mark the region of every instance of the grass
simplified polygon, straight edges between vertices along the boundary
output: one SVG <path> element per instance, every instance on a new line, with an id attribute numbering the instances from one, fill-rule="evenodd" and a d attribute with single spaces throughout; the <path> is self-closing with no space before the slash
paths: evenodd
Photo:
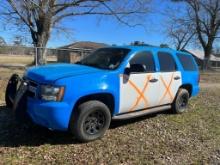
<path id="1" fill-rule="evenodd" d="M 32 63 L 33 63 L 34 57 L 35 56 L 27 56 L 23 55 L 25 56 L 19 55 L 0 55 L 0 64 L 21 64 L 28 65 Z"/>
<path id="2" fill-rule="evenodd" d="M 214 83 L 220 83 L 220 71 L 216 72 L 203 72 L 199 73 L 201 74 L 201 82 Z"/>
<path id="3" fill-rule="evenodd" d="M 32 64 L 34 60 L 34 56 L 28 55 L 4 55 L 0 54 L 0 64 L 21 64 L 28 65 Z M 48 58 L 47 56 L 47 60 L 48 62 L 52 62 L 56 61 L 56 57 L 54 56 L 49 56 Z"/>
<path id="4" fill-rule="evenodd" d="M 35 125 L 21 125 L 15 121 L 10 110 L 6 108 L 3 103 L 0 107 L 0 159 L 2 164 L 68 164 L 182 164 L 218 164 L 220 161 L 220 87 L 211 86 L 207 88 L 202 88 L 198 97 L 191 99 L 189 108 L 186 113 L 179 115 L 175 115 L 166 113 L 151 115 L 131 120 L 119 121 L 115 121 L 111 123 L 111 127 L 103 138 L 89 143 L 83 144 L 77 142 L 73 136 L 65 132 L 50 131 Z M 201 75 L 202 82 L 209 83 L 220 83 L 219 74 L 203 73 Z M 3 74 L 4 79 L 7 79 L 14 70 L 10 69 L 0 69 Z M 0 93 L 4 93 L 1 87 Z M 17 71 L 22 74 L 22 70 Z"/>
<path id="5" fill-rule="evenodd" d="M 190 105 L 188 112 L 181 115 L 163 114 L 152 115 L 122 122 L 112 122 L 111 127 L 102 139 L 92 142 L 84 144 L 78 143 L 70 134 L 61 132 L 52 132 L 46 129 L 33 125 L 28 127 L 19 125 L 12 117 L 10 111 L 1 105 L 0 116 L 1 123 L 0 126 L 0 159 L 3 163 L 14 164 L 36 164 L 49 163 L 53 164 L 57 163 L 78 164 L 151 164 L 157 163 L 162 164 L 215 164 L 219 162 L 220 156 L 220 102 L 215 98 L 220 96 L 220 90 L 210 89 L 204 89 L 197 98 L 192 99 Z"/>

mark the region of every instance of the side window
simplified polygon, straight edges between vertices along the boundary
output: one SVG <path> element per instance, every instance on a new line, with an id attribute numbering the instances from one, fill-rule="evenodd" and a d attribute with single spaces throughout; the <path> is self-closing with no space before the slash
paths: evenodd
<path id="1" fill-rule="evenodd" d="M 150 52 L 139 52 L 141 53 L 137 53 L 130 61 L 130 65 L 132 66 L 132 65 L 134 66 L 138 64 L 140 64 L 144 66 L 144 71 L 143 70 L 139 72 L 153 72 L 155 71 L 155 64 L 152 53 Z"/>
<path id="2" fill-rule="evenodd" d="M 182 65 L 184 69 L 184 70 L 189 71 L 196 71 L 197 69 L 197 68 L 194 62 L 193 61 L 193 57 L 189 55 L 181 54 L 178 53 L 177 56 Z"/>
<path id="3" fill-rule="evenodd" d="M 163 72 L 167 72 L 176 71 L 177 69 L 177 67 L 175 61 L 170 53 L 164 52 L 158 52 L 158 56 L 160 67 L 160 71 Z"/>

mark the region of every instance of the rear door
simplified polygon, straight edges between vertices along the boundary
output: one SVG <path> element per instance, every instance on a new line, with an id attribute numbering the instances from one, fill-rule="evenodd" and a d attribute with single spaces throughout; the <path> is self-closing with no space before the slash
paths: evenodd
<path id="1" fill-rule="evenodd" d="M 167 52 L 158 52 L 158 57 L 160 68 L 160 72 L 159 77 L 160 85 L 159 89 L 160 93 L 158 99 L 158 105 L 163 105 L 172 103 L 180 86 L 181 86 L 182 82 L 181 72 L 179 71 L 178 70 L 177 65 L 172 55 L 173 54 L 171 54 Z"/>
<path id="2" fill-rule="evenodd" d="M 141 71 L 131 72 L 129 76 L 125 75 L 120 76 L 120 106 L 119 113 L 124 113 L 149 108 L 147 107 L 152 107 L 157 105 L 157 94 L 159 87 L 160 89 L 158 73 L 156 72 L 155 71 L 155 61 L 152 53 L 150 52 L 145 51 L 143 52 L 137 53 L 130 61 L 128 65 L 141 64 L 145 66 L 145 70 Z"/>

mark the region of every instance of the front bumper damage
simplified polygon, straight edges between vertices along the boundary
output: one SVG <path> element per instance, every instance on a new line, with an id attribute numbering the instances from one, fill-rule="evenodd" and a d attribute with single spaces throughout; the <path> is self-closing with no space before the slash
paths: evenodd
<path id="1" fill-rule="evenodd" d="M 8 83 L 6 90 L 5 97 L 6 104 L 8 108 L 11 108 L 17 120 L 20 121 L 25 122 L 29 122 L 30 120 L 30 119 L 27 113 L 27 95 L 29 84 L 28 82 L 21 78 L 16 74 L 13 74 L 9 80 Z"/>
<path id="2" fill-rule="evenodd" d="M 12 109 L 16 119 L 21 123 L 27 123 L 25 124 L 34 123 L 50 129 L 55 130 L 65 131 L 68 130 L 70 117 L 72 112 L 72 106 L 65 102 L 50 102 L 39 99 L 39 90 L 40 84 L 29 79 L 24 78 L 20 79 L 18 75 L 12 75 L 11 79 L 9 80 L 6 92 L 5 98 L 7 106 Z"/>

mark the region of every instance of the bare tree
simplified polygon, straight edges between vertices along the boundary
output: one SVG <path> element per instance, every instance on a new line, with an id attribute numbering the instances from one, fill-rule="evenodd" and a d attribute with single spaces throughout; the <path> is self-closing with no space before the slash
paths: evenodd
<path id="1" fill-rule="evenodd" d="M 13 44 L 13 45 L 18 46 L 22 46 L 23 42 L 22 36 L 17 35 L 14 37 Z"/>
<path id="2" fill-rule="evenodd" d="M 177 18 L 172 18 L 171 22 L 169 22 L 169 26 L 167 28 L 167 34 L 168 36 L 172 41 L 174 45 L 177 50 L 184 50 L 187 45 L 189 45 L 192 40 L 192 39 L 195 35 L 195 31 L 192 28 L 190 24 L 184 23 L 182 19 L 181 18 L 175 19 Z"/>
<path id="3" fill-rule="evenodd" d="M 205 57 L 205 59 L 203 65 L 203 69 L 207 69 L 209 65 L 210 57 L 213 48 L 213 44 L 216 38 L 220 31 L 220 1 L 218 0 L 172 0 L 176 2 L 181 2 L 185 3 L 187 7 L 187 11 L 186 22 L 191 22 L 196 33 L 198 39 L 204 51 Z"/>
<path id="4" fill-rule="evenodd" d="M 58 24 L 62 24 L 62 20 L 63 20 L 69 17 L 73 17 L 89 15 L 95 15 L 112 16 L 116 18 L 120 22 L 129 26 L 135 26 L 140 24 L 132 23 L 128 22 L 126 18 L 130 16 L 135 16 L 135 18 L 139 18 L 140 16 L 145 14 L 149 12 L 149 0 L 87 0 L 8 0 L 4 3 L 3 1 L 1 5 L 6 5 L 4 13 L 4 16 L 13 20 L 18 24 L 27 27 L 31 35 L 32 40 L 35 47 L 46 47 L 46 46 L 51 34 L 51 32 Z M 42 63 L 43 56 L 41 50 L 38 54 L 38 63 Z"/>
<path id="5" fill-rule="evenodd" d="M 173 3 L 171 8 L 169 5 L 168 5 L 165 10 L 166 11 L 162 11 L 162 14 L 166 16 L 166 19 L 164 23 L 165 29 L 165 33 L 166 33 L 169 40 L 174 46 L 177 50 L 183 50 L 190 44 L 191 44 L 195 35 L 195 31 L 192 25 L 191 21 L 187 21 L 185 18 L 185 15 L 187 15 L 187 11 L 182 7 L 177 6 L 173 6 Z"/>
<path id="6" fill-rule="evenodd" d="M 0 46 L 2 46 L 6 45 L 6 43 L 3 37 L 0 36 Z"/>

